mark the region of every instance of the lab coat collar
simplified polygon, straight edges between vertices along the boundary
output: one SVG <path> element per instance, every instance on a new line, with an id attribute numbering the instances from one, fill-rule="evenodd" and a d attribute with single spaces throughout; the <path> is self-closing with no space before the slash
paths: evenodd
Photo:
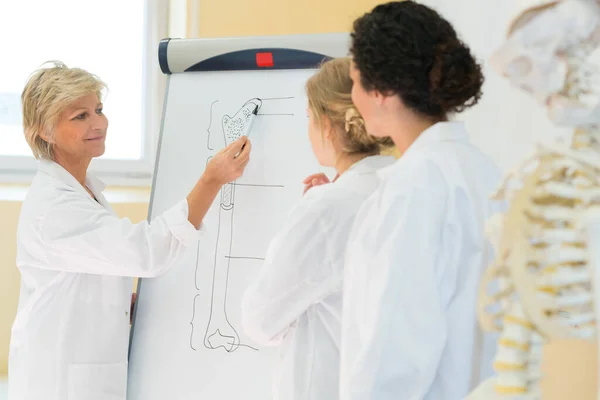
<path id="1" fill-rule="evenodd" d="M 39 170 L 57 179 L 77 191 L 88 196 L 90 195 L 83 186 L 65 169 L 59 164 L 51 160 L 41 159 L 39 162 Z M 92 174 L 88 172 L 86 174 L 86 185 L 94 194 L 97 199 L 106 186 L 103 182 Z"/>
<path id="2" fill-rule="evenodd" d="M 101 180 L 94 175 L 89 172 L 86 175 L 86 184 L 94 194 L 98 194 L 102 192 L 106 187 L 106 184 Z"/>
<path id="3" fill-rule="evenodd" d="M 463 142 L 468 142 L 469 139 L 468 134 L 463 122 L 438 122 L 421 133 L 408 149 L 404 152 L 403 157 L 410 153 L 433 144 L 446 141 Z"/>
<path id="4" fill-rule="evenodd" d="M 354 164 L 339 177 L 334 183 L 337 185 L 342 185 L 349 179 L 353 176 L 357 175 L 373 173 L 379 170 L 389 166 L 393 164 L 396 159 L 392 156 L 383 156 L 379 155 L 377 156 L 370 156 L 363 159 L 359 161 Z"/>

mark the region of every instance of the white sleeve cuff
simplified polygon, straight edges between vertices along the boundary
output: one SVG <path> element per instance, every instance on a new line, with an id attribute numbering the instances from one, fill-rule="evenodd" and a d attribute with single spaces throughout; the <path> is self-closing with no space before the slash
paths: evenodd
<path id="1" fill-rule="evenodd" d="M 188 220 L 189 208 L 187 200 L 183 199 L 170 209 L 164 212 L 162 216 L 169 229 L 174 236 L 186 246 L 194 245 L 206 231 L 206 227 L 203 221 L 197 230 Z"/>

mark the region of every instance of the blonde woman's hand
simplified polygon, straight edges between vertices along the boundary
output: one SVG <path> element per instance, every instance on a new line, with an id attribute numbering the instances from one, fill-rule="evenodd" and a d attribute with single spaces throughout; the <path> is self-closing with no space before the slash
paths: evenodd
<path id="1" fill-rule="evenodd" d="M 303 193 L 304 194 L 313 187 L 319 186 L 333 182 L 340 176 L 338 174 L 331 182 L 329 179 L 324 173 L 317 173 L 309 176 L 303 180 L 304 185 L 305 185 Z"/>
<path id="2" fill-rule="evenodd" d="M 222 186 L 235 180 L 241 177 L 250 159 L 251 144 L 247 137 L 243 136 L 218 152 L 207 164 L 205 171 L 202 177 L 205 181 Z"/>

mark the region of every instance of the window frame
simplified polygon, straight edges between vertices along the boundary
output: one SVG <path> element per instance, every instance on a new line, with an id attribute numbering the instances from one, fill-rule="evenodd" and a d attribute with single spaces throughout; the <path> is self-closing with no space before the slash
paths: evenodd
<path id="1" fill-rule="evenodd" d="M 142 113 L 141 136 L 142 155 L 140 159 L 134 160 L 102 159 L 94 159 L 90 165 L 89 171 L 110 186 L 151 186 L 156 152 L 156 148 L 162 114 L 162 106 L 166 85 L 166 78 L 159 68 L 157 56 L 157 50 L 160 40 L 168 36 L 169 8 L 169 0 L 145 0 L 144 15 L 144 30 L 142 83 Z M 32 156 L 20 156 L 0 155 L 0 183 L 26 184 L 31 182 L 37 171 L 38 161 Z"/>

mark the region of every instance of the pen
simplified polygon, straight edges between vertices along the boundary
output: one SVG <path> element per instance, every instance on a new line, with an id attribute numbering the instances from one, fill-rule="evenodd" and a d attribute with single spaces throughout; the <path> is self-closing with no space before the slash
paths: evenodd
<path id="1" fill-rule="evenodd" d="M 243 136 L 249 137 L 250 134 L 259 109 L 261 107 L 257 104 L 254 109 L 248 118 L 248 122 L 245 128 Z M 246 143 L 244 143 L 239 152 L 235 156 L 236 159 L 244 148 Z"/>

